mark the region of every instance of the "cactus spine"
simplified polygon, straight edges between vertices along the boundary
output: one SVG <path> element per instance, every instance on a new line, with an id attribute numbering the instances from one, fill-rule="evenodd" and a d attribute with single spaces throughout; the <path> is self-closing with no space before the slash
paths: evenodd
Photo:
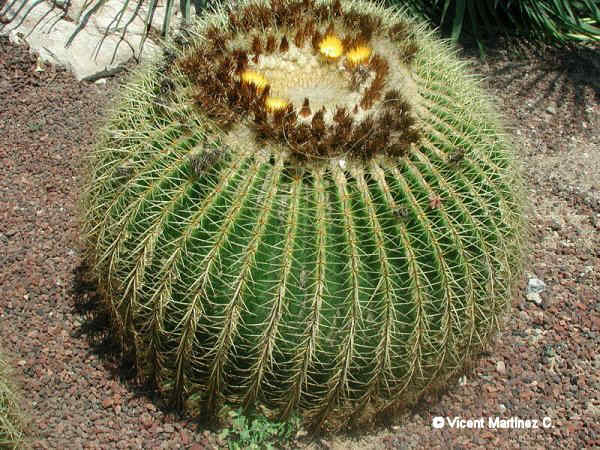
<path id="1" fill-rule="evenodd" d="M 84 200 L 84 229 L 90 259 L 124 346 L 134 350 L 140 373 L 155 381 L 168 398 L 213 410 L 227 400 L 249 406 L 262 401 L 284 416 L 299 408 L 321 423 L 329 418 L 378 412 L 413 402 L 426 391 L 442 385 L 485 346 L 499 326 L 519 276 L 522 235 L 521 201 L 511 148 L 484 93 L 447 46 L 400 11 L 357 0 L 316 3 L 311 0 L 246 1 L 233 7 L 226 6 L 206 15 L 165 49 L 163 60 L 145 68 L 125 88 L 94 153 Z"/>

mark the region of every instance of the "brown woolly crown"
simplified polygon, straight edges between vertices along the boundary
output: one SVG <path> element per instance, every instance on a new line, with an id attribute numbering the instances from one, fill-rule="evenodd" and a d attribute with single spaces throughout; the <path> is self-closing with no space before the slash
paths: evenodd
<path id="1" fill-rule="evenodd" d="M 419 140 L 411 105 L 398 88 L 397 67 L 410 64 L 418 49 L 406 23 L 400 22 L 384 27 L 381 18 L 352 9 L 344 11 L 339 0 L 329 4 L 316 5 L 314 0 L 272 0 L 268 5 L 252 4 L 229 13 L 229 23 L 224 27 L 209 26 L 204 32 L 208 45 L 204 43 L 188 51 L 178 64 L 194 86 L 194 99 L 200 110 L 226 131 L 239 122 L 247 123 L 259 142 L 269 141 L 284 144 L 296 160 L 305 161 L 345 156 L 365 161 L 377 155 L 404 156 L 412 144 Z"/>

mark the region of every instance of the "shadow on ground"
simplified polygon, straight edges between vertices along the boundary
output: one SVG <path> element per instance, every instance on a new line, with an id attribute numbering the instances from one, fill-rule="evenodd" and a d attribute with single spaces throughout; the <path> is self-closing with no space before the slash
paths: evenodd
<path id="1" fill-rule="evenodd" d="M 175 413 L 174 409 L 163 402 L 151 383 L 139 381 L 133 354 L 123 352 L 118 338 L 114 335 L 109 311 L 102 301 L 97 289 L 97 284 L 91 277 L 86 263 L 81 262 L 73 271 L 74 278 L 71 293 L 74 299 L 74 313 L 81 318 L 81 324 L 72 337 L 87 340 L 91 352 L 95 354 L 103 364 L 111 373 L 112 377 L 122 382 L 135 397 L 144 397 L 165 413 Z"/>
<path id="2" fill-rule="evenodd" d="M 561 47 L 555 47 L 516 38 L 499 38 L 486 44 L 486 56 L 483 61 L 489 60 L 494 61 L 493 68 L 485 74 L 497 86 L 510 92 L 519 98 L 527 97 L 534 93 L 533 109 L 544 107 L 551 103 L 555 110 L 555 114 L 565 121 L 591 121 L 590 112 L 586 105 L 600 101 L 600 44 L 578 45 L 569 45 Z M 463 49 L 465 55 L 471 58 L 479 58 L 478 50 L 471 45 L 466 45 Z"/>

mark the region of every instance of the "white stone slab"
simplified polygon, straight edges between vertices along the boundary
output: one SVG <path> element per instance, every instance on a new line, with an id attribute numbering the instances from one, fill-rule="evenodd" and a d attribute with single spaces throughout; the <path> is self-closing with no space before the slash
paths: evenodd
<path id="1" fill-rule="evenodd" d="M 74 21 L 65 19 L 64 11 L 48 3 L 31 0 L 9 0 L 7 7 L 2 11 L 4 18 L 12 20 L 7 24 L 0 24 L 0 34 L 9 35 L 13 41 L 19 40 L 19 35 L 28 43 L 32 52 L 39 54 L 44 61 L 63 66 L 72 71 L 78 80 L 95 80 L 114 74 L 133 57 L 140 58 L 149 57 L 160 49 L 149 39 L 145 41 L 143 54 L 139 56 L 139 48 L 142 37 L 139 26 L 139 18 L 134 19 L 135 25 L 123 36 L 122 29 L 106 33 L 114 12 L 110 5 L 91 16 L 86 26 L 79 31 L 67 48 L 66 44 L 78 27 Z"/>

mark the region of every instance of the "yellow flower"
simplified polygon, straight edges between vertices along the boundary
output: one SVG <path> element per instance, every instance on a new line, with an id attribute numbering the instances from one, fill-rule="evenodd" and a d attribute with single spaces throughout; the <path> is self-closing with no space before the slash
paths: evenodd
<path id="1" fill-rule="evenodd" d="M 363 45 L 361 45 L 354 48 L 347 52 L 346 57 L 347 62 L 353 67 L 362 64 L 366 63 L 371 55 L 372 51 L 370 47 Z"/>
<path id="2" fill-rule="evenodd" d="M 319 44 L 319 49 L 320 53 L 328 59 L 333 60 L 337 59 L 341 56 L 343 52 L 343 48 L 342 41 L 337 37 L 333 35 L 329 35 L 323 38 Z"/>
<path id="3" fill-rule="evenodd" d="M 252 70 L 246 70 L 241 74 L 241 78 L 244 83 L 251 84 L 255 85 L 260 92 L 268 83 L 267 79 L 260 73 Z"/>
<path id="4" fill-rule="evenodd" d="M 265 105 L 266 109 L 270 112 L 274 112 L 285 109 L 287 107 L 289 103 L 286 99 L 279 97 L 267 97 L 265 101 Z"/>

